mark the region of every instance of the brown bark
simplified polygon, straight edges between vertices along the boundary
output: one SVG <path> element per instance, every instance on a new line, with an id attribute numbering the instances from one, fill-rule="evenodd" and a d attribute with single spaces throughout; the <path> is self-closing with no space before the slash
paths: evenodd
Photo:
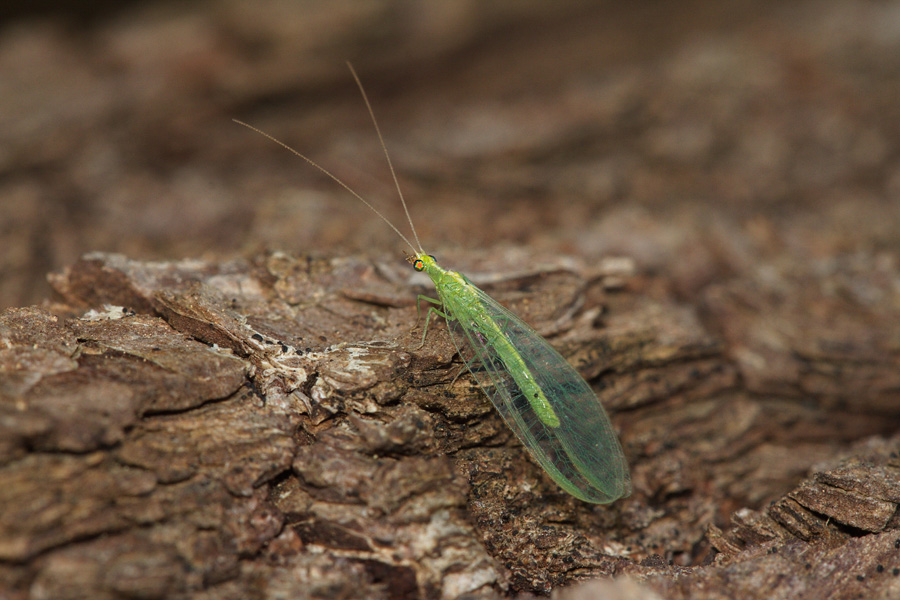
<path id="1" fill-rule="evenodd" d="M 0 313 L 0 598 L 498 598 L 558 591 L 559 598 L 892 598 L 900 594 L 900 251 L 897 164 L 900 117 L 894 13 L 883 3 L 736 3 L 730 12 L 703 4 L 630 9 L 585 4 L 335 4 L 298 9 L 276 3 L 250 12 L 242 2 L 161 11 L 146 7 L 75 29 L 43 17 L 0 31 L 0 128 L 4 312 Z M 608 506 L 590 506 L 566 495 L 531 461 L 461 365 L 444 327 L 416 328 L 415 297 L 431 290 L 398 256 L 402 245 L 382 221 L 281 149 L 227 121 L 238 116 L 285 138 L 338 174 L 402 225 L 389 184 L 362 176 L 384 171 L 382 155 L 342 59 L 352 58 L 372 96 L 425 246 L 543 332 L 593 385 L 619 430 L 634 479 L 634 495 Z"/>

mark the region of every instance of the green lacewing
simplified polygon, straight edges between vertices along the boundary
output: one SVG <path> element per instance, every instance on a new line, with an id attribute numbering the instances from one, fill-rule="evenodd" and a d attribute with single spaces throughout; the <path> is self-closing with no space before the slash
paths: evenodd
<path id="1" fill-rule="evenodd" d="M 457 350 L 473 377 L 509 426 L 533 457 L 562 489 L 581 500 L 594 503 L 610 503 L 631 493 L 630 475 L 622 448 L 602 404 L 585 380 L 544 338 L 517 316 L 470 282 L 463 274 L 442 268 L 433 256 L 423 251 L 373 110 L 358 75 L 348 63 L 373 122 L 412 233 L 415 245 L 389 220 L 371 204 L 326 169 L 276 138 L 242 121 L 235 121 L 275 142 L 307 162 L 340 185 L 382 219 L 413 250 L 408 259 L 415 270 L 427 274 L 437 289 L 438 299 L 418 296 L 417 307 L 423 300 L 432 304 L 427 313 L 422 342 L 423 346 L 430 317 L 435 314 L 445 319 Z"/>

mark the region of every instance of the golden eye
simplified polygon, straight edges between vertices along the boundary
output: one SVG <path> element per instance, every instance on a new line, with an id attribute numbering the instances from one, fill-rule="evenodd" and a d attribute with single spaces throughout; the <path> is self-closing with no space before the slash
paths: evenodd
<path id="1" fill-rule="evenodd" d="M 413 263 L 413 266 L 416 271 L 423 271 L 425 267 L 424 261 L 420 259 L 416 259 Z"/>

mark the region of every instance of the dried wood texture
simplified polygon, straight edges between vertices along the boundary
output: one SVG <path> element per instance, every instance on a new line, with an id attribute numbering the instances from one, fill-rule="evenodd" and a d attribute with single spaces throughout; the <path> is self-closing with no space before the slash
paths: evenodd
<path id="1" fill-rule="evenodd" d="M 500 598 L 554 593 L 560 598 L 894 598 L 900 596 L 900 235 L 900 88 L 900 27 L 893 2 L 704 3 L 615 9 L 593 3 L 271 2 L 143 6 L 75 27 L 42 17 L 0 29 L 0 278 L 0 411 L 0 598 Z M 588 506 L 564 494 L 533 464 L 459 364 L 445 330 L 435 326 L 420 349 L 414 298 L 428 287 L 397 256 L 400 245 L 384 224 L 282 150 L 230 123 L 237 116 L 288 139 L 396 215 L 379 147 L 342 61 L 353 59 L 372 96 L 427 247 L 533 324 L 588 378 L 609 410 L 633 470 L 634 496 L 606 507 Z"/>
<path id="2" fill-rule="evenodd" d="M 896 539 L 896 441 L 869 442 L 853 449 L 840 442 L 893 431 L 895 423 L 858 398 L 855 387 L 838 377 L 799 398 L 751 393 L 720 340 L 685 306 L 651 299 L 645 288 L 624 286 L 621 260 L 590 268 L 573 262 L 528 273 L 521 269 L 536 257 L 495 255 L 494 262 L 521 274 L 493 285 L 496 295 L 534 322 L 558 333 L 555 341 L 594 382 L 613 414 L 634 469 L 635 495 L 610 507 L 591 507 L 563 494 L 526 456 L 481 394 L 466 378 L 451 382 L 459 368 L 445 331 L 434 330 L 425 349 L 415 351 L 413 288 L 395 267 L 342 259 L 314 261 L 275 253 L 252 262 L 151 264 L 100 254 L 86 257 L 52 282 L 70 307 L 104 306 L 65 322 L 38 308 L 9 310 L 2 319 L 4 384 L 3 551 L 10 586 L 24 585 L 36 597 L 160 596 L 203 591 L 218 599 L 287 589 L 314 597 L 345 594 L 374 597 L 494 596 L 506 589 L 540 592 L 583 578 L 624 574 L 642 576 L 671 595 L 693 596 L 698 580 L 729 594 L 732 572 L 765 567 L 773 578 L 802 559 L 804 567 L 783 597 L 805 584 L 815 595 L 834 584 L 821 576 L 837 562 L 869 579 L 846 578 L 847 588 L 889 585 L 896 563 L 888 553 Z M 823 459 L 834 462 L 760 513 L 738 507 L 759 504 Z M 667 561 L 693 562 L 713 555 L 709 545 L 720 552 L 713 565 L 690 571 Z M 721 309 L 748 304 L 718 290 L 709 301 Z M 794 375 L 780 379 L 780 386 L 800 386 Z M 734 513 L 728 532 L 715 526 Z M 897 370 L 885 360 L 882 380 Z M 847 402 L 860 407 L 852 420 Z"/>

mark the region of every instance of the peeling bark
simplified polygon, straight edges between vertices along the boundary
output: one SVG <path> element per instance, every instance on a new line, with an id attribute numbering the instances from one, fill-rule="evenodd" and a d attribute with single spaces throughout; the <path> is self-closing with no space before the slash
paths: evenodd
<path id="1" fill-rule="evenodd" d="M 559 598 L 894 598 L 900 596 L 900 219 L 896 140 L 900 138 L 896 9 L 888 3 L 822 2 L 649 5 L 639 9 L 576 3 L 396 3 L 305 3 L 301 19 L 285 4 L 226 3 L 125 9 L 119 18 L 63 27 L 43 16 L 0 29 L 0 280 L 0 412 L 0 599 L 48 598 L 505 598 L 552 594 Z M 634 495 L 609 506 L 590 506 L 563 494 L 529 457 L 466 373 L 443 326 L 431 326 L 423 346 L 414 299 L 429 287 L 399 259 L 393 231 L 280 149 L 229 124 L 234 116 L 260 125 L 326 165 L 400 224 L 388 193 L 361 174 L 382 173 L 383 157 L 343 63 L 349 57 L 364 76 L 426 247 L 535 326 L 591 382 L 619 431 L 633 473 Z"/>

